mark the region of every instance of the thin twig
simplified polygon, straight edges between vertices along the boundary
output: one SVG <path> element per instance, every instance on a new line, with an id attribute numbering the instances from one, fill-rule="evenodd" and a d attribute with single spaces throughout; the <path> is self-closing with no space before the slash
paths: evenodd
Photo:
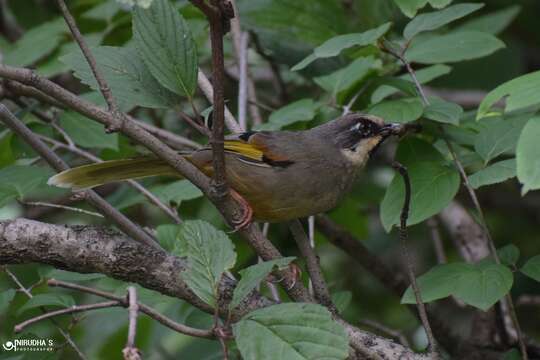
<path id="1" fill-rule="evenodd" d="M 180 110 L 179 109 L 178 113 L 180 117 L 201 134 L 208 137 L 211 135 L 210 130 L 206 127 L 200 124 L 194 120 L 188 115 L 182 111 Z"/>
<path id="2" fill-rule="evenodd" d="M 167 327 L 177 332 L 190 336 L 206 338 L 213 338 L 212 330 L 202 330 L 194 328 L 178 323 L 171 319 L 161 314 L 154 309 L 142 303 L 138 302 L 137 304 L 140 311 L 145 314 L 156 320 Z M 128 303 L 124 297 L 117 296 L 111 293 L 96 289 L 80 285 L 57 280 L 53 279 L 49 279 L 46 283 L 50 286 L 55 286 L 83 292 L 116 301 L 121 302 L 124 307 L 128 306 Z"/>
<path id="3" fill-rule="evenodd" d="M 439 230 L 439 225 L 437 219 L 434 217 L 432 217 L 427 220 L 427 224 L 430 230 L 431 236 L 433 243 L 437 260 L 439 264 L 443 264 L 447 263 L 447 258 L 445 253 L 444 246 Z"/>
<path id="4" fill-rule="evenodd" d="M 444 140 L 463 180 L 464 184 L 479 215 L 479 218 L 487 238 L 491 254 L 497 264 L 501 263 L 496 250 L 493 239 L 486 222 L 484 214 L 477 197 L 475 191 L 469 182 L 468 177 L 449 140 L 444 136 Z M 411 65 L 406 59 L 404 54 L 408 47 L 403 47 L 400 53 L 397 53 L 390 48 L 383 45 L 383 49 L 394 56 L 399 59 L 406 68 L 412 79 L 419 94 L 425 106 L 429 106 L 430 103 Z M 527 350 L 517 315 L 515 309 L 512 298 L 509 293 L 504 296 L 508 306 L 508 311 L 512 320 L 516 332 L 521 354 L 523 360 L 528 360 Z M 445 135 L 444 128 L 439 126 L 444 135 Z"/>
<path id="5" fill-rule="evenodd" d="M 239 62 L 239 80 L 238 103 L 238 121 L 244 132 L 247 128 L 247 121 L 246 117 L 247 107 L 247 97 L 248 99 L 247 90 L 247 78 L 248 66 L 247 61 L 248 45 L 248 41 L 249 37 L 247 32 L 242 32 L 240 35 L 240 46 L 238 54 Z"/>
<path id="6" fill-rule="evenodd" d="M 417 283 L 407 243 L 407 224 L 411 195 L 411 186 L 409 176 L 406 168 L 398 162 L 394 162 L 393 166 L 403 178 L 405 189 L 405 198 L 400 217 L 399 236 L 403 254 L 406 263 L 409 279 L 415 296 L 418 312 L 429 342 L 429 350 L 434 358 L 439 358 L 437 344 L 430 325 L 424 303 L 422 302 L 421 293 Z"/>
<path id="7" fill-rule="evenodd" d="M 496 249 L 495 244 L 485 218 L 484 213 L 477 197 L 474 189 L 470 184 L 468 177 L 461 162 L 457 156 L 450 141 L 445 136 L 444 140 L 463 180 L 464 185 L 467 190 L 472 201 L 476 209 L 482 227 L 487 238 L 491 255 L 497 264 L 501 265 L 501 262 Z M 518 343 L 523 360 L 528 360 L 527 348 L 515 308 L 511 294 L 507 293 L 504 298 L 506 302 L 508 312 L 512 321 L 512 323 L 516 332 Z"/>
<path id="8" fill-rule="evenodd" d="M 290 230 L 296 242 L 301 254 L 305 258 L 307 270 L 312 281 L 314 294 L 319 303 L 329 308 L 330 312 L 337 313 L 337 310 L 331 299 L 330 293 L 322 273 L 320 266 L 319 259 L 310 243 L 310 242 L 303 229 L 302 225 L 299 220 L 294 220 L 289 223 Z"/>
<path id="9" fill-rule="evenodd" d="M 213 118 L 211 139 L 212 155 L 213 178 L 212 189 L 218 201 L 223 201 L 226 197 L 228 193 L 228 187 L 226 182 L 225 171 L 224 134 L 225 113 L 224 90 L 225 85 L 224 62 L 223 37 L 225 33 L 224 26 L 230 19 L 225 15 L 219 5 L 224 0 L 217 0 L 218 6 L 214 6 L 211 10 L 206 9 L 205 6 L 200 5 L 201 1 L 194 1 L 193 3 L 200 8 L 207 17 L 210 27 L 210 35 L 212 59 L 213 99 L 213 109 L 212 114 Z"/>
<path id="10" fill-rule="evenodd" d="M 55 320 L 51 318 L 50 320 L 61 334 L 69 345 L 71 346 L 76 353 L 80 359 L 84 360 L 88 359 L 86 357 L 74 342 L 69 333 L 62 329 L 62 328 Z M 3 268 L 6 273 L 18 287 L 30 300 L 33 296 L 30 291 L 30 290 L 26 288 L 14 274 L 6 267 Z M 42 313 L 46 313 L 47 309 L 43 306 L 38 307 Z"/>
<path id="11" fill-rule="evenodd" d="M 273 75 L 274 86 L 279 96 L 281 103 L 288 103 L 290 98 L 287 89 L 287 85 L 283 79 L 280 71 L 279 66 L 274 57 L 268 54 L 262 46 L 256 33 L 251 32 L 251 37 L 255 46 L 255 50 L 261 57 L 267 61 L 270 66 L 270 69 Z"/>
<path id="12" fill-rule="evenodd" d="M 53 168 L 58 172 L 69 169 L 68 165 L 45 144 L 23 123 L 10 112 L 5 105 L 0 104 L 0 118 L 8 127 L 22 138 L 27 143 Z M 158 247 L 157 241 L 142 229 L 113 207 L 100 196 L 92 190 L 85 190 L 83 193 L 85 198 L 103 214 L 107 218 L 109 218 L 117 224 L 121 230 L 134 239 L 154 247 Z"/>
<path id="13" fill-rule="evenodd" d="M 131 121 L 136 123 L 149 132 L 175 148 L 179 149 L 188 148 L 198 149 L 202 147 L 200 144 L 182 136 L 173 133 L 167 130 L 159 128 L 143 121 L 127 116 Z M 26 96 L 37 100 L 42 103 L 50 105 L 59 109 L 65 110 L 67 107 L 56 99 L 33 87 L 25 85 L 17 81 L 10 81 L 6 80 L 4 81 L 9 91 L 8 95 L 12 98 L 16 99 L 16 96 Z M 82 114 L 93 119 L 92 114 L 84 113 Z M 49 122 L 53 120 L 47 116 L 47 119 L 42 120 Z M 36 112 L 39 116 L 43 116 L 42 112 Z M 76 107 L 73 108 L 80 113 L 82 112 Z M 93 108 L 96 105 L 90 104 Z"/>
<path id="14" fill-rule="evenodd" d="M 516 302 L 516 306 L 540 306 L 540 296 L 536 295 L 522 295 L 518 297 Z"/>
<path id="15" fill-rule="evenodd" d="M 14 331 L 17 333 L 21 332 L 25 328 L 37 322 L 57 316 L 61 315 L 77 313 L 106 308 L 112 307 L 121 306 L 121 303 L 117 301 L 107 301 L 98 303 L 86 305 L 75 305 L 70 307 L 57 310 L 49 312 L 43 314 L 29 319 L 23 322 L 18 324 L 14 327 Z"/>
<path id="16" fill-rule="evenodd" d="M 248 107 L 253 125 L 257 125 L 262 124 L 263 120 L 258 107 L 251 104 L 257 103 L 256 87 L 248 65 L 248 51 L 249 33 L 242 31 L 240 23 L 239 11 L 235 0 L 230 0 L 234 10 L 235 16 L 230 20 L 233 43 L 234 54 L 239 68 L 240 77 L 242 77 L 242 71 L 245 70 L 245 76 L 244 83 L 246 95 L 245 98 L 250 101 Z M 238 118 L 240 125 L 242 125 L 240 114 Z M 242 128 L 247 130 L 247 125 Z M 244 108 L 246 108 L 246 104 L 243 104 Z M 240 109 L 240 102 L 239 104 L 239 111 Z"/>
<path id="17" fill-rule="evenodd" d="M 129 286 L 127 295 L 129 304 L 128 309 L 129 324 L 128 325 L 128 333 L 126 345 L 122 351 L 125 360 L 129 360 L 140 359 L 140 351 L 136 348 L 135 343 L 137 324 L 137 318 L 139 310 L 139 305 L 138 307 L 136 288 L 133 286 Z"/>
<path id="18" fill-rule="evenodd" d="M 315 238 L 314 240 L 315 234 L 315 221 L 314 216 L 310 216 L 309 218 L 308 216 L 308 234 L 309 244 L 312 249 L 315 249 Z M 311 295 L 313 295 L 313 283 L 310 276 L 308 283 L 308 289 Z"/>
<path id="19" fill-rule="evenodd" d="M 271 295 L 271 298 L 277 303 L 281 303 L 281 300 L 279 292 L 275 284 L 271 281 L 265 281 L 266 285 L 266 286 L 269 290 Z M 264 238 L 268 238 L 269 229 L 270 227 L 270 223 L 265 223 L 263 224 L 262 233 Z M 264 260 L 260 257 L 258 257 L 258 262 L 262 262 Z"/>
<path id="20" fill-rule="evenodd" d="M 23 205 L 34 206 L 39 206 L 55 208 L 81 213 L 88 215 L 97 217 L 101 218 L 105 217 L 103 215 L 99 213 L 86 210 L 69 206 L 44 202 L 34 202 L 20 201 Z"/>
<path id="21" fill-rule="evenodd" d="M 199 69 L 198 74 L 198 85 L 210 103 L 215 104 L 213 99 L 214 95 L 214 90 L 212 85 L 204 73 Z M 225 121 L 229 130 L 235 133 L 241 133 L 242 129 L 226 105 L 225 108 Z"/>
<path id="22" fill-rule="evenodd" d="M 79 29 L 74 18 L 69 11 L 64 1 L 65 0 L 57 0 L 58 5 L 75 41 L 77 42 L 99 86 L 99 88 L 108 106 L 110 112 L 116 115 L 121 114 L 117 102 L 113 96 L 110 88 L 97 65 L 95 58 L 90 50 Z"/>

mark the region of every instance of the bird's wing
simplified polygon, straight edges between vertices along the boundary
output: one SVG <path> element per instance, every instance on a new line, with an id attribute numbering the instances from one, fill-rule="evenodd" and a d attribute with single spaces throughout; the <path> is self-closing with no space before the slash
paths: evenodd
<path id="1" fill-rule="evenodd" d="M 272 166 L 285 167 L 292 164 L 293 162 L 287 155 L 283 148 L 279 146 L 278 141 L 276 141 L 277 133 L 265 132 L 247 132 L 240 134 L 227 137 L 224 143 L 225 152 L 233 153 L 239 155 L 245 160 L 260 164 Z"/>

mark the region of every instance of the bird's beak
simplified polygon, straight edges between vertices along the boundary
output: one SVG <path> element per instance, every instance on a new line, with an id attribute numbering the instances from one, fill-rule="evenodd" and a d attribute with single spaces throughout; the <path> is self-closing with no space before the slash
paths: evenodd
<path id="1" fill-rule="evenodd" d="M 390 123 L 383 126 L 380 131 L 379 134 L 384 137 L 392 136 L 392 135 L 396 136 L 400 136 L 410 131 L 417 132 L 421 131 L 421 126 L 417 124 L 412 124 Z"/>

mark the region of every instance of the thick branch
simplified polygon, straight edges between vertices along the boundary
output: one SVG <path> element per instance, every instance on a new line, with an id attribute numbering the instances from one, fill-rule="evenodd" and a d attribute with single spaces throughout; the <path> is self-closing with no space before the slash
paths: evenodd
<path id="1" fill-rule="evenodd" d="M 185 260 L 168 254 L 162 250 L 153 248 L 130 240 L 120 233 L 94 226 L 66 226 L 54 225 L 23 219 L 0 222 L 0 264 L 44 263 L 62 269 L 83 273 L 101 273 L 120 280 L 136 283 L 146 288 L 158 291 L 162 294 L 180 298 L 209 313 L 213 313 L 213 309 L 196 297 L 183 280 L 182 273 L 186 267 Z M 336 319 L 345 326 L 353 346 L 369 357 L 378 359 L 385 358 L 397 358 L 401 354 L 403 359 L 426 359 L 421 355 L 414 354 L 411 350 L 391 341 L 360 330 L 342 320 Z M 234 321 L 251 311 L 274 303 L 254 292 L 241 303 L 232 314 Z M 220 293 L 226 305 L 232 297 L 232 292 L 236 284 L 234 280 L 224 277 L 221 284 Z M 227 306 L 220 311 L 224 317 L 227 313 Z M 288 294 L 299 297 L 294 291 Z M 145 312 L 144 307 L 140 306 L 140 311 Z"/>
<path id="2" fill-rule="evenodd" d="M 10 129 L 16 133 L 36 151 L 42 158 L 46 160 L 49 165 L 58 172 L 69 169 L 69 166 L 37 137 L 25 124 L 20 121 L 9 111 L 5 105 L 0 104 L 0 120 L 6 124 Z M 86 190 L 84 193 L 86 199 L 104 215 L 114 221 L 119 227 L 123 231 L 137 240 L 151 246 L 158 246 L 153 238 L 107 202 L 93 190 Z"/>
<path id="3" fill-rule="evenodd" d="M 54 225 L 20 218 L 15 220 L 0 222 L 0 264 L 18 264 L 35 262 L 49 264 L 58 268 L 81 273 L 101 273 L 120 280 L 137 283 L 142 286 L 176 298 L 183 299 L 208 312 L 214 311 L 194 295 L 182 279 L 182 273 L 187 266 L 184 259 L 169 255 L 164 251 L 131 240 L 121 233 L 97 227 Z M 232 316 L 237 317 L 251 310 L 272 304 L 269 300 L 256 294 L 243 301 Z M 221 285 L 224 299 L 230 299 L 235 285 L 234 281 L 224 277 Z M 224 315 L 228 309 L 223 309 Z"/>

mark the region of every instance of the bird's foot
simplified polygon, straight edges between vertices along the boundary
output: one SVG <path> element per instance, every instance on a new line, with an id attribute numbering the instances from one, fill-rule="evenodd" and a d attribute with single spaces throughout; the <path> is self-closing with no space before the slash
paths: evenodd
<path id="1" fill-rule="evenodd" d="M 233 189 L 229 189 L 231 197 L 236 200 L 242 209 L 242 214 L 240 218 L 232 220 L 233 229 L 230 233 L 234 233 L 238 231 L 246 228 L 251 222 L 253 218 L 253 210 L 249 203 L 237 192 Z"/>
<path id="2" fill-rule="evenodd" d="M 302 271 L 300 267 L 296 264 L 293 262 L 288 265 L 290 273 L 294 276 L 293 277 L 292 282 L 288 285 L 286 290 L 287 290 L 293 289 L 297 282 L 301 281 L 302 275 Z M 273 275 L 271 273 L 267 279 L 267 281 L 268 281 L 272 283 L 279 283 L 284 281 L 286 277 L 277 278 Z"/>

